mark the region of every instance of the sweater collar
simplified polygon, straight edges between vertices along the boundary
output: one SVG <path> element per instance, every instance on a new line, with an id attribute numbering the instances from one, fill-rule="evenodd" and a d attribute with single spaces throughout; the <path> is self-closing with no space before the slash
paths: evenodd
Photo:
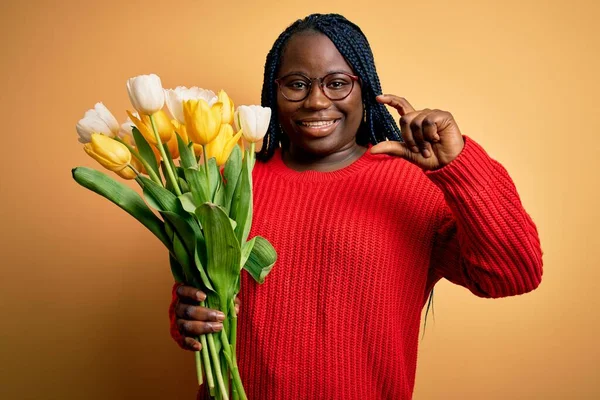
<path id="1" fill-rule="evenodd" d="M 325 172 L 310 170 L 300 172 L 292 169 L 285 165 L 282 158 L 282 152 L 280 148 L 276 149 L 274 155 L 266 164 L 271 171 L 287 180 L 314 182 L 322 182 L 339 180 L 348 178 L 368 168 L 377 157 L 377 156 L 370 153 L 370 144 L 365 153 L 351 164 L 343 168 L 333 171 Z"/>

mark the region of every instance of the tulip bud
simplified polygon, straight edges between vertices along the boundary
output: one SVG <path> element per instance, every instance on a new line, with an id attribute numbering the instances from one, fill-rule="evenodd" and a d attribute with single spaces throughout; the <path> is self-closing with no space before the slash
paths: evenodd
<path id="1" fill-rule="evenodd" d="M 76 126 L 76 129 L 79 135 L 79 143 L 89 143 L 92 133 L 100 133 L 109 136 L 117 135 L 119 130 L 119 125 L 117 121 L 110 111 L 101 103 L 96 103 L 94 109 L 87 110 L 82 119 L 80 119 Z"/>
<path id="2" fill-rule="evenodd" d="M 84 148 L 85 152 L 106 168 L 112 171 L 119 171 L 126 167 L 131 161 L 131 154 L 125 145 L 113 139 L 101 134 L 93 133 L 91 137 L 90 143 L 85 143 Z"/>
<path id="3" fill-rule="evenodd" d="M 249 142 L 254 143 L 260 141 L 265 135 L 268 129 L 271 116 L 271 109 L 267 107 L 263 107 L 255 105 L 249 106 L 239 106 L 237 112 L 238 123 L 241 127 L 245 139 Z"/>
<path id="4" fill-rule="evenodd" d="M 225 91 L 221 90 L 218 94 L 218 101 L 223 103 L 222 116 L 222 124 L 232 124 L 234 117 L 234 103 L 226 93 Z"/>
<path id="5" fill-rule="evenodd" d="M 201 145 L 205 145 L 211 142 L 218 135 L 222 119 L 222 111 L 223 103 L 217 102 L 211 106 L 203 99 L 197 100 L 187 100 L 183 102 L 183 108 L 187 133 L 189 137 L 193 142 Z"/>
<path id="6" fill-rule="evenodd" d="M 154 74 L 142 75 L 131 78 L 127 81 L 127 88 L 130 100 L 134 108 L 142 115 L 151 115 L 162 109 L 165 101 L 165 97 L 160 78 Z"/>

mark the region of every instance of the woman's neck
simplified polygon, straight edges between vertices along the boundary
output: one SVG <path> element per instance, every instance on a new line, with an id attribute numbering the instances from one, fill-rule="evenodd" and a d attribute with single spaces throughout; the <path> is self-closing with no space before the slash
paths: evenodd
<path id="1" fill-rule="evenodd" d="M 291 144 L 282 154 L 282 158 L 285 165 L 289 168 L 300 172 L 310 170 L 321 172 L 329 172 L 341 169 L 350 165 L 364 154 L 367 148 L 359 145 L 355 142 L 344 147 L 329 154 L 324 155 L 311 153 L 306 151 Z"/>

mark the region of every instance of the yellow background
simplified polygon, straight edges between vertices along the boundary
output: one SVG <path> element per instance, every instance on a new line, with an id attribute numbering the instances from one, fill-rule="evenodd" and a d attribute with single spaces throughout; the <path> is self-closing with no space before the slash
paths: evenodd
<path id="1" fill-rule="evenodd" d="M 165 88 L 183 85 L 227 90 L 237 104 L 259 104 L 264 58 L 278 34 L 293 20 L 313 12 L 340 12 L 361 26 L 372 44 L 384 91 L 404 96 L 418 108 L 438 108 L 452 111 L 464 133 L 473 137 L 512 174 L 525 206 L 538 226 L 544 251 L 545 271 L 541 288 L 523 297 L 486 301 L 446 282 L 439 283 L 435 296 L 435 322 L 431 319 L 421 344 L 414 399 L 598 399 L 599 326 L 597 293 L 600 259 L 597 160 L 599 153 L 600 3 L 594 0 L 534 1 L 312 1 L 215 2 L 184 0 L 169 2 L 105 0 L 101 1 L 3 1 L 0 6 L 2 145 L 0 194 L 2 275 L 0 282 L 0 399 L 192 399 L 195 392 L 193 355 L 179 350 L 169 337 L 167 314 L 171 284 L 167 254 L 158 241 L 138 223 L 104 199 L 78 186 L 70 177 L 70 168 L 79 165 L 98 167 L 76 140 L 75 124 L 96 101 L 103 101 L 122 123 L 129 105 L 125 85 L 126 78 L 143 73 L 158 73 Z"/>

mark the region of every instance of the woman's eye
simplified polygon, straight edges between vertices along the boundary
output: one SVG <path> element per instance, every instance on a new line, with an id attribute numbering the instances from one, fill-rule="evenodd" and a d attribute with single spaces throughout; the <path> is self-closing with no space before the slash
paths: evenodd
<path id="1" fill-rule="evenodd" d="M 296 90 L 304 90 L 306 87 L 307 89 L 307 84 L 305 82 L 299 81 L 294 81 L 296 82 L 292 82 L 287 85 L 290 88 Z"/>
<path id="2" fill-rule="evenodd" d="M 340 89 L 347 85 L 348 85 L 348 83 L 344 81 L 332 81 L 334 82 L 329 82 L 327 85 L 328 88 L 335 89 Z"/>

